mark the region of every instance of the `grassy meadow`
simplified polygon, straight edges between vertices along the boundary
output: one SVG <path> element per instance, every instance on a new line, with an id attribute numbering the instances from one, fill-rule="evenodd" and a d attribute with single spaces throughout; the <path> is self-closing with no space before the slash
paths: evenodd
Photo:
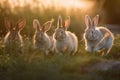
<path id="1" fill-rule="evenodd" d="M 120 35 L 117 35 L 115 39 L 115 42 L 111 51 L 109 55 L 102 57 L 104 56 L 100 56 L 100 54 L 86 53 L 84 43 L 84 41 L 79 41 L 79 47 L 78 51 L 75 56 L 71 56 L 67 54 L 61 55 L 54 54 L 54 55 L 45 56 L 42 52 L 35 50 L 34 49 L 32 46 L 31 40 L 28 40 L 28 38 L 25 42 L 24 53 L 20 54 L 14 51 L 8 52 L 6 49 L 2 48 L 0 50 L 0 79 L 3 80 L 42 80 L 81 80 L 79 79 L 88 80 L 119 80 L 120 78 L 120 71 L 118 67 L 118 71 L 114 68 L 112 68 L 108 70 L 94 69 L 94 65 L 98 64 L 96 63 L 107 62 L 115 62 L 120 60 L 120 44 L 119 46 L 120 40 Z M 117 66 L 119 67 L 119 65 Z"/>
<path id="2" fill-rule="evenodd" d="M 99 25 L 101 25 L 106 22 L 104 22 L 104 17 L 101 16 L 102 15 L 106 14 L 99 11 L 94 10 L 90 12 L 86 12 L 82 11 L 84 10 L 71 8 L 69 11 L 65 8 L 57 9 L 53 6 L 46 8 L 43 5 L 41 9 L 37 7 L 33 9 L 28 5 L 27 5 L 23 7 L 16 6 L 13 11 L 10 7 L 10 4 L 5 0 L 2 2 L 4 3 L 0 3 L 0 52 L 0 80 L 120 80 L 120 65 L 116 65 L 120 62 L 120 34 L 114 34 L 115 38 L 114 44 L 110 52 L 107 56 L 101 56 L 101 52 L 97 53 L 87 53 L 85 50 L 85 45 L 83 37 L 83 34 L 86 27 L 85 28 L 84 18 L 85 14 L 88 14 L 92 16 L 96 15 L 96 13 L 101 15 L 99 16 L 103 19 L 100 19 Z M 33 42 L 32 44 L 34 32 L 35 31 L 32 25 L 32 22 L 34 18 L 39 19 L 41 25 L 45 23 L 45 22 L 49 20 L 54 19 L 54 21 L 51 28 L 47 33 L 51 36 L 53 34 L 57 24 L 57 19 L 60 14 L 65 20 L 65 17 L 70 16 L 71 18 L 71 24 L 68 30 L 75 33 L 77 35 L 79 42 L 78 44 L 79 46 L 75 56 L 72 56 L 68 54 L 60 55 L 53 53 L 48 56 L 46 56 L 41 52 L 39 50 L 35 50 L 33 47 Z M 7 31 L 6 26 L 5 28 L 4 22 L 5 18 L 8 18 L 15 22 L 21 18 L 23 18 L 23 16 L 26 20 L 26 24 L 22 31 L 21 32 L 22 37 L 23 35 L 24 45 L 24 53 L 20 53 L 14 49 L 15 50 L 6 49 L 3 44 L 3 39 Z M 108 66 L 113 65 L 112 67 Z M 95 11 L 94 12 L 94 13 L 91 12 Z"/>

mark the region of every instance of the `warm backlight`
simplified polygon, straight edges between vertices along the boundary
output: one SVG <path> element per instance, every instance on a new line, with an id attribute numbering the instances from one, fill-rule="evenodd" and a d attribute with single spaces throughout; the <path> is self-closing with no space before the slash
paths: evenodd
<path id="1" fill-rule="evenodd" d="M 43 6 L 47 8 L 48 7 L 54 7 L 59 9 L 62 8 L 70 9 L 73 8 L 85 10 L 87 10 L 93 6 L 93 2 L 86 0 L 8 0 L 11 5 L 11 8 L 15 8 L 13 7 L 18 6 L 22 7 L 29 4 L 31 7 L 31 8 L 38 7 L 42 8 Z"/>

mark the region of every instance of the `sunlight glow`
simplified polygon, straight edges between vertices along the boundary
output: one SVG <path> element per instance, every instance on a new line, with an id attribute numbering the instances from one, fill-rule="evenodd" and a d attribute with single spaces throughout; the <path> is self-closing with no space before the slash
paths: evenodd
<path id="1" fill-rule="evenodd" d="M 74 8 L 86 10 L 92 7 L 93 5 L 94 4 L 90 1 L 82 0 L 8 0 L 11 5 L 11 8 L 15 8 L 13 7 L 18 6 L 22 7 L 26 5 L 27 4 L 28 4 L 32 7 L 31 8 L 37 7 L 41 7 L 40 8 L 44 6 L 44 7 L 48 8 L 49 7 L 53 7 L 54 5 L 54 7 L 59 9 L 60 8 L 64 8 L 69 9 Z"/>

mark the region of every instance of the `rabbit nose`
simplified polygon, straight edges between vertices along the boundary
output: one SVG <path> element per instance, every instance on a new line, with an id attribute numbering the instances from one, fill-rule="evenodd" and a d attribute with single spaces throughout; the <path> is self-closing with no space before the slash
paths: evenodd
<path id="1" fill-rule="evenodd" d="M 58 35 L 54 37 L 57 39 L 60 37 Z"/>
<path id="2" fill-rule="evenodd" d="M 39 38 L 41 38 L 41 34 L 40 33 Z"/>
<path id="3" fill-rule="evenodd" d="M 41 35 L 38 36 L 41 37 Z"/>
<path id="4" fill-rule="evenodd" d="M 15 40 L 16 38 L 16 36 L 11 37 Z"/>

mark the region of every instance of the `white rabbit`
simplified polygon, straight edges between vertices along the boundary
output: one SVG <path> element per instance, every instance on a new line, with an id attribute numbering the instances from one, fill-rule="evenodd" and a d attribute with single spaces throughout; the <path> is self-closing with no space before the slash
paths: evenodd
<path id="1" fill-rule="evenodd" d="M 64 53 L 68 53 L 74 55 L 77 50 L 78 46 L 78 40 L 75 34 L 69 31 L 67 31 L 68 26 L 69 28 L 70 22 L 70 17 L 67 17 L 63 26 L 62 21 L 62 17 L 60 16 L 59 15 L 58 20 L 57 27 L 53 35 L 55 39 L 55 44 L 56 52 L 60 54 L 60 55 Z"/>
<path id="2" fill-rule="evenodd" d="M 6 47 L 12 48 L 12 46 L 14 50 L 15 49 L 23 47 L 24 43 L 23 42 L 22 36 L 21 36 L 20 32 L 24 27 L 26 23 L 26 20 L 23 18 L 19 20 L 16 25 L 13 25 L 9 19 L 7 19 L 5 20 L 5 24 L 8 30 L 8 32 L 5 37 L 4 39 L 4 43 Z"/>
<path id="3" fill-rule="evenodd" d="M 86 51 L 89 52 L 96 52 L 102 49 L 104 49 L 104 51 L 102 55 L 105 55 L 103 54 L 107 55 L 111 49 L 112 45 L 113 45 L 114 37 L 112 33 L 107 28 L 103 27 L 97 27 L 99 18 L 99 14 L 98 16 L 97 14 L 91 22 L 91 18 L 87 15 L 85 17 L 85 23 L 87 27 L 84 34 L 85 43 L 86 47 Z"/>
<path id="4" fill-rule="evenodd" d="M 34 47 L 39 49 L 47 55 L 49 55 L 47 54 L 51 51 L 54 51 L 54 46 L 55 46 L 53 37 L 48 35 L 46 32 L 50 29 L 51 26 L 53 21 L 47 21 L 41 28 L 41 26 L 38 20 L 36 19 L 34 19 L 33 22 L 33 26 L 36 30 L 34 35 L 33 40 Z"/>

